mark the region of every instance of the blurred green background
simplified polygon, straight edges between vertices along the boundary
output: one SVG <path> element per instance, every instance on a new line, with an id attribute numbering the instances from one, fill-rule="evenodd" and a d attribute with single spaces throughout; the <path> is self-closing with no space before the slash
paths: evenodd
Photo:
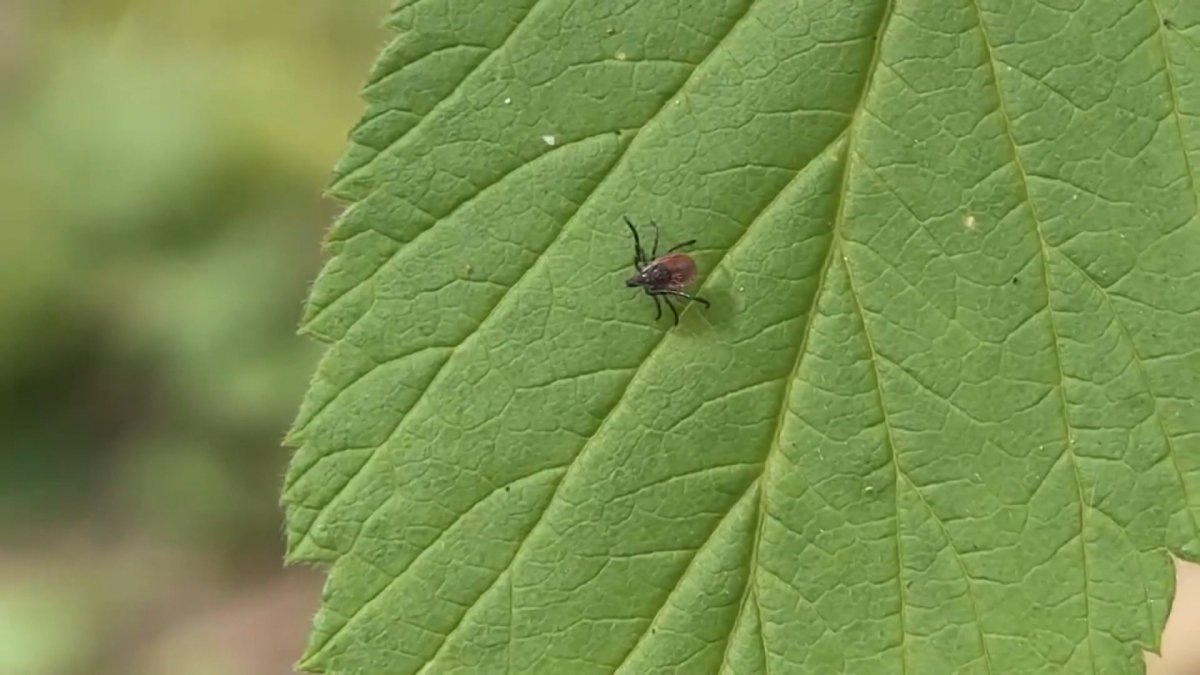
<path id="1" fill-rule="evenodd" d="M 296 335 L 302 300 L 321 263 L 320 240 L 340 206 L 322 197 L 330 171 L 361 108 L 357 92 L 387 34 L 380 26 L 386 2 L 193 0 L 189 2 L 0 0 L 0 318 L 0 426 L 5 444 L 0 459 L 0 674 L 121 673 L 252 675 L 292 672 L 319 593 L 320 576 L 312 570 L 283 569 L 278 489 L 289 452 L 279 445 L 303 392 L 321 347 Z"/>

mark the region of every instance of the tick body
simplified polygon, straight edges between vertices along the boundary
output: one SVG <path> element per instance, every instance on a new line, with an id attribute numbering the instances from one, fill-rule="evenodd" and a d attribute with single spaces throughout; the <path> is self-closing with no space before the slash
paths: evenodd
<path id="1" fill-rule="evenodd" d="M 695 279 L 696 267 L 694 260 L 688 254 L 676 251 L 694 244 L 696 240 L 690 240 L 676 245 L 659 257 L 657 252 L 659 239 L 657 225 L 651 221 L 655 233 L 652 253 L 648 256 L 640 243 L 639 235 L 636 228 L 626 216 L 624 219 L 634 237 L 635 251 L 634 266 L 637 273 L 625 280 L 627 287 L 639 287 L 654 300 L 657 309 L 656 320 L 661 319 L 662 313 L 660 301 L 665 302 L 672 313 L 676 326 L 679 321 L 678 312 L 671 301 L 671 297 L 683 298 L 701 303 L 707 307 L 711 305 L 708 301 L 692 294 L 687 290 Z"/>

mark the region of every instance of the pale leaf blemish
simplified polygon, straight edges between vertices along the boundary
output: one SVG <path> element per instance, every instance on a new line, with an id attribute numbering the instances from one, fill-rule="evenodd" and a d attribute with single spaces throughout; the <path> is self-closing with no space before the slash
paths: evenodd
<path id="1" fill-rule="evenodd" d="M 542 135 L 542 139 L 545 144 L 549 146 L 555 146 L 558 140 L 555 135 L 551 134 Z"/>

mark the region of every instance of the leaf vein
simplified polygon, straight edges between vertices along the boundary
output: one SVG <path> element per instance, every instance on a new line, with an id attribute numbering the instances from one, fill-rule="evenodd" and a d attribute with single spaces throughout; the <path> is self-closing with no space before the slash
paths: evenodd
<path id="1" fill-rule="evenodd" d="M 495 488 L 459 514 L 426 546 L 401 570 L 393 575 L 392 579 L 380 587 L 378 591 L 364 601 L 353 614 L 347 616 L 345 622 L 318 645 L 311 649 L 313 658 L 326 648 L 375 602 L 404 577 L 408 570 L 420 561 L 443 540 L 454 527 L 488 499 L 506 489 L 528 481 L 535 480 L 547 474 L 565 471 L 563 466 L 553 466 L 521 477 Z M 443 636 L 448 639 L 453 629 Z M 503 576 L 504 569 L 497 574 Z M 433 634 L 437 632 L 425 628 Z M 465 618 L 466 611 L 459 621 Z M 434 659 L 431 655 L 429 662 Z"/>
<path id="2" fill-rule="evenodd" d="M 758 478 L 748 483 L 745 491 L 715 525 L 713 529 L 701 544 L 693 553 L 683 571 L 675 581 L 658 609 L 629 649 L 617 663 L 613 670 L 614 673 L 619 673 L 633 655 L 646 639 L 666 609 L 671 603 L 671 599 L 691 571 L 704 548 L 710 543 L 722 526 L 744 500 L 751 496 L 757 486 Z"/>
<path id="3" fill-rule="evenodd" d="M 447 96 L 442 99 L 425 114 L 420 121 L 399 137 L 380 150 L 375 156 L 341 177 L 333 187 L 334 190 L 339 185 L 372 167 L 379 157 L 390 150 L 424 125 L 427 120 L 431 119 L 436 112 L 459 93 L 463 84 L 488 63 L 497 54 L 501 52 L 512 38 L 534 13 L 542 0 L 534 0 L 529 9 L 521 19 L 516 22 L 500 43 L 489 55 L 485 57 L 460 80 Z"/>
<path id="4" fill-rule="evenodd" d="M 1005 137 L 1009 144 L 1023 197 L 1029 208 L 1040 250 L 1044 287 L 1046 291 L 1046 309 L 1056 368 L 1059 380 L 1058 391 L 1065 436 L 1064 454 L 1071 465 L 1077 494 L 1079 530 L 1075 538 L 1079 541 L 1083 591 L 1083 609 L 1087 635 L 1088 660 L 1093 672 L 1097 672 L 1091 613 L 1091 599 L 1087 549 L 1082 532 L 1087 528 L 1083 483 L 1074 449 L 1066 391 L 1067 379 L 1063 369 L 1063 361 L 1051 294 L 1051 278 L 1048 266 L 1048 256 L 1051 248 L 1045 238 L 1038 210 L 1030 192 L 1028 177 L 1013 130 L 1012 119 L 1007 111 L 1003 93 L 997 73 L 997 61 L 979 0 L 972 0 L 987 58 L 987 62 L 995 92 Z"/>

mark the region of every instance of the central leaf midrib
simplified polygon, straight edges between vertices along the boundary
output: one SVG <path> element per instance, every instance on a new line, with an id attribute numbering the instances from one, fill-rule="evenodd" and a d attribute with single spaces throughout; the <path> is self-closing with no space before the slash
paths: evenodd
<path id="1" fill-rule="evenodd" d="M 767 513 L 767 492 L 770 486 L 770 464 L 781 443 L 780 437 L 791 397 L 792 388 L 796 381 L 818 311 L 820 301 L 835 252 L 839 248 L 840 230 L 844 221 L 844 208 L 848 192 L 850 164 L 855 154 L 856 129 L 865 109 L 874 77 L 881 60 L 883 42 L 894 8 L 894 0 L 889 0 L 881 16 L 874 40 L 873 53 L 868 65 L 859 99 L 845 130 L 829 147 L 834 147 L 840 142 L 844 143 L 842 173 L 835 217 L 830 229 L 828 246 L 818 274 L 817 285 L 812 297 L 812 303 L 802 329 L 791 371 L 784 386 L 771 442 L 764 456 L 762 473 L 758 480 L 759 504 L 750 560 L 750 568 L 735 622 L 729 633 L 725 648 L 725 661 L 739 622 L 752 595 L 758 620 L 764 666 L 769 675 L 771 661 L 766 642 L 766 626 L 757 590 L 758 561 Z"/>
<path id="2" fill-rule="evenodd" d="M 971 0 L 985 51 L 988 69 L 994 88 L 1002 127 L 1013 158 L 1021 193 L 1029 209 L 1037 242 L 1045 292 L 1045 303 L 1058 382 L 1057 388 L 1064 431 L 1064 453 L 1071 466 L 1078 504 L 1079 530 L 1076 537 L 1079 543 L 1083 590 L 1082 594 L 1088 659 L 1092 671 L 1097 672 L 1092 624 L 1091 597 L 1087 546 L 1084 535 L 1087 525 L 1087 511 L 1084 502 L 1084 493 L 1078 458 L 1075 453 L 1073 435 L 1066 393 L 1066 382 L 1059 336 L 1054 311 L 1048 258 L 1050 247 L 1044 235 L 1042 220 L 1029 188 L 1028 177 L 1013 130 L 1012 118 L 1008 112 L 996 67 L 997 61 L 979 0 Z M 1046 471 L 1055 470 L 1052 464 Z"/>

